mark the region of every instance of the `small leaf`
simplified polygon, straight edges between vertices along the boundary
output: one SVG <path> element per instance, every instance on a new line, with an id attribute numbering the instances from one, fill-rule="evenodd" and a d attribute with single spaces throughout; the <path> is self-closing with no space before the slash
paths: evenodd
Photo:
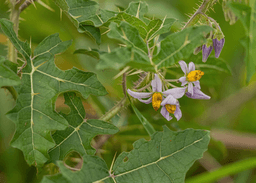
<path id="1" fill-rule="evenodd" d="M 12 29 L 12 24 L 8 23 L 8 21 L 1 20 L 1 23 L 5 25 L 7 35 L 13 42 L 17 50 L 26 57 L 27 64 L 22 73 L 21 86 L 17 89 L 18 96 L 16 105 L 7 115 L 16 125 L 16 130 L 11 143 L 12 146 L 23 151 L 26 160 L 29 165 L 41 166 L 48 160 L 49 156 L 47 152 L 50 148 L 54 147 L 55 144 L 51 136 L 51 131 L 58 130 L 63 130 L 68 126 L 68 122 L 62 116 L 55 112 L 55 100 L 59 94 L 70 90 L 80 92 L 83 97 L 86 98 L 91 94 L 98 95 L 104 95 L 107 93 L 104 87 L 99 82 L 94 73 L 86 72 L 81 71 L 75 68 L 65 71 L 63 71 L 57 68 L 54 63 L 54 55 L 65 51 L 70 46 L 71 41 L 62 42 L 57 34 L 51 35 L 42 41 L 35 50 L 33 59 L 30 59 L 30 50 L 27 44 L 18 40 Z"/>
<path id="2" fill-rule="evenodd" d="M 171 18 L 165 18 L 163 21 L 159 19 L 154 20 L 150 21 L 149 25 L 148 26 L 148 31 L 147 36 L 148 40 L 151 40 L 157 36 L 168 32 L 173 24 L 176 20 L 177 19 Z"/>
<path id="3" fill-rule="evenodd" d="M 109 25 L 110 30 L 108 34 L 107 33 L 108 37 L 119 40 L 131 47 L 133 47 L 140 51 L 146 55 L 147 55 L 147 47 L 145 43 L 142 38 L 141 38 L 137 29 L 126 22 L 121 22 L 120 25 L 117 24 L 113 22 L 111 22 L 110 27 Z"/>
<path id="4" fill-rule="evenodd" d="M 208 26 L 198 26 L 196 27 L 190 27 L 176 33 L 174 33 L 168 36 L 161 42 L 160 51 L 155 57 L 154 55 L 153 61 L 156 65 L 158 68 L 167 67 L 172 65 L 181 60 L 183 60 L 189 57 L 193 52 L 194 48 L 195 48 L 205 43 L 205 35 L 211 31 L 213 29 Z"/>
<path id="5" fill-rule="evenodd" d="M 155 132 L 156 132 L 154 128 L 148 121 L 140 112 L 133 104 L 130 99 L 129 97 L 129 99 L 130 103 L 133 110 L 136 115 L 140 121 L 143 126 L 146 130 L 151 137 Z"/>
<path id="6" fill-rule="evenodd" d="M 5 59 L 4 57 L 0 56 L 0 89 L 3 86 L 15 86 L 20 84 L 21 83 L 20 79 L 17 74 L 17 64 L 16 64 Z"/>
<path id="7" fill-rule="evenodd" d="M 18 39 L 16 34 L 13 29 L 13 23 L 10 21 L 6 19 L 0 19 L 0 21 L 1 27 L 6 36 L 8 36 L 8 37 L 19 53 L 21 53 L 24 57 L 26 61 L 30 61 L 31 51 L 29 44 L 27 42 L 23 42 Z M 28 64 L 30 64 L 29 62 Z"/>
<path id="8" fill-rule="evenodd" d="M 126 13 L 134 16 L 140 19 L 145 21 L 144 15 L 148 12 L 148 6 L 146 2 L 141 2 L 141 1 L 139 2 L 131 2 L 128 7 L 125 11 Z M 146 23 L 148 23 L 147 21 Z"/>
<path id="9" fill-rule="evenodd" d="M 111 124 L 100 120 L 93 119 L 85 120 L 85 113 L 83 105 L 81 100 L 74 92 L 64 93 L 65 103 L 70 107 L 71 111 L 68 115 L 61 113 L 62 116 L 67 120 L 69 124 L 68 128 L 62 131 L 57 131 L 53 134 L 53 138 L 57 145 L 49 151 L 49 155 L 53 161 L 59 160 L 63 160 L 68 153 L 72 151 L 77 151 L 82 155 L 87 154 L 94 155 L 96 150 L 91 147 L 91 141 L 96 135 L 103 134 L 114 134 L 118 132 L 118 128 Z"/>
<path id="10" fill-rule="evenodd" d="M 157 132 L 152 136 L 152 140 L 148 141 L 141 139 L 137 141 L 133 144 L 134 148 L 133 151 L 121 153 L 116 160 L 113 167 L 113 172 L 108 170 L 106 163 L 100 157 L 85 155 L 83 157 L 83 165 L 80 171 L 73 172 L 67 168 L 65 166 L 63 162 L 58 162 L 62 176 L 59 175 L 46 178 L 49 180 L 54 180 L 53 182 L 57 183 L 56 178 L 58 176 L 65 178 L 70 183 L 74 180 L 78 183 L 104 182 L 108 183 L 139 182 L 156 183 L 154 182 L 169 183 L 169 182 L 176 183 L 184 183 L 186 173 L 196 160 L 202 157 L 204 151 L 206 151 L 210 139 L 209 132 L 210 131 L 189 129 L 182 131 L 174 132 L 164 126 L 164 132 Z M 44 179 L 43 183 L 47 183 Z"/>

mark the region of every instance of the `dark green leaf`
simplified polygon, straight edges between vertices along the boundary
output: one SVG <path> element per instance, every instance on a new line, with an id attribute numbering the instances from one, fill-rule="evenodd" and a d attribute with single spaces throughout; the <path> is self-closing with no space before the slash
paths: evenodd
<path id="1" fill-rule="evenodd" d="M 1 27 L 6 36 L 8 36 L 8 37 L 17 50 L 17 51 L 23 55 L 25 59 L 28 63 L 28 66 L 30 63 L 31 50 L 29 44 L 27 42 L 23 42 L 18 39 L 16 34 L 13 29 L 13 23 L 10 21 L 6 19 L 0 19 L 0 21 Z"/>
<path id="2" fill-rule="evenodd" d="M 49 151 L 49 155 L 53 161 L 59 160 L 63 160 L 68 153 L 72 151 L 77 151 L 82 155 L 87 154 L 94 155 L 95 151 L 91 146 L 91 141 L 96 135 L 103 134 L 113 134 L 118 132 L 118 128 L 111 124 L 100 120 L 93 119 L 85 120 L 85 113 L 83 105 L 81 100 L 74 92 L 64 93 L 65 103 L 70 107 L 71 111 L 68 115 L 62 113 L 61 115 L 67 120 L 69 124 L 68 128 L 62 131 L 56 131 L 53 135 L 54 140 L 57 145 Z"/>
<path id="3" fill-rule="evenodd" d="M 189 57 L 193 52 L 195 48 L 205 43 L 205 35 L 211 31 L 213 29 L 208 26 L 198 26 L 196 27 L 190 27 L 176 33 L 174 33 L 168 36 L 161 42 L 160 51 L 153 59 L 153 61 L 156 65 L 158 68 L 167 67 L 172 65 L 181 60 L 183 60 Z"/>
<path id="4" fill-rule="evenodd" d="M 106 90 L 98 81 L 95 74 L 88 72 L 84 72 L 74 68 L 65 72 L 57 68 L 54 63 L 54 55 L 65 51 L 70 46 L 71 41 L 62 42 L 56 33 L 48 37 L 39 44 L 34 53 L 34 59 L 28 61 L 28 63 L 22 72 L 22 77 L 21 81 L 23 84 L 18 89 L 18 98 L 15 107 L 8 113 L 8 117 L 13 120 L 16 125 L 16 131 L 12 140 L 11 145 L 23 151 L 26 160 L 29 165 L 41 166 L 48 160 L 49 156 L 47 152 L 50 148 L 54 147 L 55 144 L 51 136 L 51 131 L 56 130 L 63 130 L 68 127 L 68 123 L 65 118 L 55 112 L 55 100 L 59 94 L 70 90 L 80 92 L 83 97 L 86 98 L 91 94 L 98 95 L 106 95 Z M 27 52 L 24 51 L 23 46 L 26 48 L 27 44 L 22 44 L 22 42 L 13 38 L 13 34 L 6 34 L 10 39 L 14 39 L 17 50 L 26 56 Z M 9 26 L 8 29 L 12 30 Z"/>
<path id="5" fill-rule="evenodd" d="M 1 56 L 0 57 L 0 89 L 3 86 L 15 86 L 20 84 L 21 83 L 20 79 L 17 74 L 17 64 L 14 64 L 14 63 L 7 60 L 5 60 L 5 58 Z"/>
<path id="6" fill-rule="evenodd" d="M 135 182 L 142 182 L 153 183 L 157 182 L 166 183 L 183 183 L 185 180 L 185 175 L 188 170 L 196 160 L 202 157 L 204 151 L 206 151 L 210 139 L 209 132 L 210 131 L 189 129 L 183 131 L 175 132 L 171 131 L 164 125 L 164 132 L 157 132 L 152 136 L 152 140 L 148 141 L 141 139 L 137 141 L 133 144 L 134 148 L 131 152 L 124 152 L 118 156 L 114 164 L 113 169 L 109 171 L 105 162 L 100 157 L 85 155 L 83 157 L 83 165 L 80 171 L 73 172 L 67 168 L 65 166 L 63 162 L 58 162 L 58 165 L 63 176 L 70 183 L 76 180 L 77 183 L 84 183 L 99 182 L 112 183 Z M 56 177 L 48 177 L 49 180 L 54 180 L 53 182 L 57 183 Z M 45 180 L 43 183 L 47 183 Z"/>

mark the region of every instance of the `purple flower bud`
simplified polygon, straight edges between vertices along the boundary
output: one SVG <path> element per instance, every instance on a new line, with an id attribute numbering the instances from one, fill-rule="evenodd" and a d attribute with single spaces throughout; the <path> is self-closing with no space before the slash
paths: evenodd
<path id="1" fill-rule="evenodd" d="M 225 39 L 223 38 L 220 40 L 219 41 L 216 37 L 214 40 L 213 38 L 213 45 L 215 52 L 215 57 L 218 58 L 221 52 L 224 45 Z"/>
<path id="2" fill-rule="evenodd" d="M 203 45 L 202 48 L 202 53 L 203 57 L 202 61 L 205 62 L 206 62 L 209 56 L 213 49 L 213 47 L 212 46 L 208 47 L 205 45 Z"/>

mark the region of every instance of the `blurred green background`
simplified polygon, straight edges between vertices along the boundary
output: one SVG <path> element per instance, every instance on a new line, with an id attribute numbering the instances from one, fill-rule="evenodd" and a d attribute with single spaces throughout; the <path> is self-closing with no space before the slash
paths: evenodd
<path id="1" fill-rule="evenodd" d="M 255 157 L 256 153 L 256 91 L 255 86 L 256 76 L 254 76 L 249 84 L 245 83 L 246 72 L 244 59 L 245 51 L 239 40 L 245 36 L 244 28 L 239 20 L 233 26 L 225 21 L 220 2 L 214 6 L 214 11 L 209 11 L 209 15 L 219 23 L 225 35 L 225 44 L 220 57 L 229 64 L 233 74 L 229 75 L 221 72 L 214 72 L 209 76 L 205 75 L 201 80 L 202 86 L 202 91 L 211 96 L 211 101 L 194 100 L 183 97 L 180 101 L 182 108 L 183 116 L 179 122 L 174 119 L 168 123 L 159 113 L 154 111 L 151 106 L 136 102 L 135 104 L 142 113 L 154 126 L 158 130 L 162 130 L 162 126 L 165 125 L 174 130 L 189 128 L 201 128 L 211 130 L 212 138 L 207 156 L 196 162 L 187 174 L 189 177 L 241 160 L 251 157 Z M 96 48 L 107 51 L 108 44 L 111 49 L 117 46 L 116 42 L 109 39 L 106 35 L 102 35 L 102 43 L 99 47 L 91 38 L 84 34 L 80 34 L 64 14 L 61 19 L 59 8 L 50 0 L 43 1 L 52 8 L 54 12 L 48 10 L 36 2 L 36 8 L 31 4 L 21 15 L 19 31 L 19 39 L 31 41 L 33 50 L 45 37 L 58 32 L 62 40 L 73 40 L 72 46 L 64 53 L 56 57 L 56 64 L 59 68 L 64 70 L 76 67 L 83 70 L 97 73 L 98 78 L 106 88 L 109 94 L 103 97 L 90 97 L 84 102 L 87 118 L 97 118 L 109 109 L 123 97 L 120 78 L 113 80 L 118 71 L 112 70 L 96 70 L 95 66 L 98 61 L 84 55 L 72 55 L 75 50 L 81 48 Z M 0 89 L 0 183 L 21 183 L 40 182 L 40 175 L 36 176 L 36 168 L 27 165 L 20 150 L 10 147 L 9 143 L 15 131 L 15 124 L 4 116 L 16 104 L 7 90 Z M 137 118 L 128 106 L 116 116 L 111 121 L 120 128 L 120 132 L 109 139 L 98 155 L 103 157 L 109 166 L 115 153 L 132 150 L 132 142 L 141 138 L 150 139 Z M 188 18 L 187 14 L 192 14 L 197 6 L 199 0 L 157 0 L 146 0 L 149 6 L 148 16 L 157 18 L 172 17 L 179 20 L 171 30 L 176 32 Z M 219 181 L 224 182 L 250 183 L 256 182 L 256 170 L 248 170 Z M 100 8 L 117 11 L 116 5 L 126 8 L 131 0 L 98 0 Z M 6 55 L 6 38 L 0 31 L 0 55 Z M 0 18 L 8 18 L 8 6 L 1 0 L 0 5 Z M 56 111 L 66 111 L 62 95 L 56 101 Z M 128 89 L 137 78 L 137 77 L 128 77 Z M 169 79 L 176 79 L 175 75 L 168 74 Z M 211 158 L 217 165 L 210 162 Z"/>

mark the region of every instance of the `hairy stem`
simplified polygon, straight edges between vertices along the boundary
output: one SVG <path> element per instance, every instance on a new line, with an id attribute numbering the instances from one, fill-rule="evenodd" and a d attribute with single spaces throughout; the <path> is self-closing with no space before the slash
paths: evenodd
<path id="1" fill-rule="evenodd" d="M 192 26 L 198 22 L 200 18 L 201 15 L 202 17 L 202 13 L 206 13 L 209 8 L 215 4 L 216 0 L 204 0 L 200 7 L 197 10 L 190 18 L 188 22 L 187 22 L 183 28 L 184 29 L 190 26 Z"/>

